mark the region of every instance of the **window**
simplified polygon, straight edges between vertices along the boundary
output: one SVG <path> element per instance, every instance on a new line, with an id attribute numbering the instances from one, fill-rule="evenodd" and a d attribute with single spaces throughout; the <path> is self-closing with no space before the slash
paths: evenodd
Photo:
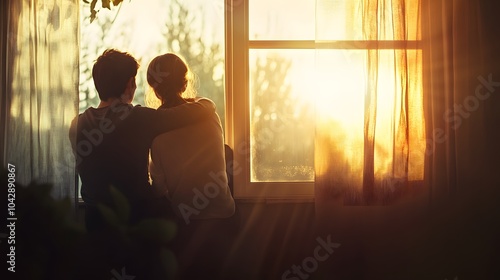
<path id="1" fill-rule="evenodd" d="M 227 113 L 231 116 L 227 130 L 228 141 L 235 150 L 235 195 L 240 198 L 308 198 L 314 196 L 314 179 L 323 171 L 321 162 L 315 162 L 315 131 L 325 125 L 318 122 L 317 115 L 325 115 L 336 122 L 341 133 L 332 134 L 343 148 L 342 155 L 347 160 L 355 161 L 357 151 L 363 151 L 363 144 L 365 91 L 368 86 L 365 78 L 368 74 L 368 53 L 375 51 L 379 60 L 377 70 L 378 110 L 376 131 L 380 139 L 374 153 L 374 173 L 385 174 L 392 164 L 388 154 L 393 153 L 389 134 L 394 132 L 393 121 L 395 104 L 401 101 L 396 89 L 399 85 L 394 68 L 395 62 L 400 58 L 398 50 L 405 50 L 406 65 L 419 75 L 412 76 L 410 98 L 419 99 L 417 111 L 421 110 L 422 91 L 420 34 L 411 34 L 404 40 L 382 40 L 381 37 L 392 37 L 391 22 L 379 28 L 382 36 L 367 39 L 362 29 L 362 20 L 353 15 L 358 1 L 338 0 L 334 1 L 296 0 L 269 1 L 261 0 L 228 0 L 226 23 L 227 53 L 226 73 L 228 93 Z M 406 19 L 409 24 L 418 24 L 419 8 L 416 1 L 406 1 L 407 8 L 414 10 L 408 14 L 416 19 Z M 417 152 L 413 153 L 410 164 L 423 163 L 423 151 L 420 147 Z M 324 88 L 340 89 L 335 93 L 325 93 Z M 423 135 L 418 142 L 421 147 L 425 147 Z M 409 177 L 420 177 L 423 173 L 415 174 L 410 172 Z M 329 10 L 331 14 L 321 15 L 325 10 Z M 423 118 L 423 114 L 411 117 Z"/>
<path id="2" fill-rule="evenodd" d="M 331 171 L 318 160 L 317 132 L 333 125 L 319 122 L 317 116 L 326 116 L 335 122 L 335 127 L 329 135 L 342 147 L 341 156 L 350 162 L 350 171 L 337 170 L 337 172 L 363 172 L 363 160 L 359 160 L 359 151 L 363 150 L 363 138 L 366 95 L 370 72 L 367 66 L 370 54 L 376 52 L 378 60 L 376 88 L 379 96 L 376 133 L 378 140 L 373 157 L 373 168 L 380 180 L 385 181 L 394 160 L 391 133 L 395 136 L 394 117 L 402 98 L 395 88 L 401 86 L 393 66 L 402 60 L 399 50 L 404 51 L 406 64 L 417 74 L 411 78 L 411 99 L 420 100 L 412 105 L 422 112 L 421 46 L 419 33 L 407 35 L 404 40 L 380 39 L 393 37 L 392 22 L 377 27 L 381 34 L 373 38 L 363 33 L 363 18 L 354 14 L 362 1 L 337 0 L 331 1 L 307 0 L 229 0 L 205 1 L 155 0 L 145 4 L 139 1 L 123 2 L 121 6 L 111 11 L 101 9 L 95 22 L 90 25 L 86 7 L 81 9 L 86 15 L 81 17 L 82 34 L 80 102 L 80 110 L 97 105 L 97 95 L 93 88 L 90 72 L 93 61 L 105 48 L 112 47 L 131 52 L 140 60 L 135 103 L 144 105 L 148 90 L 144 71 L 151 58 L 162 52 L 171 51 L 182 54 L 199 78 L 199 94 L 215 100 L 225 129 L 226 142 L 234 149 L 233 172 L 236 198 L 313 198 L 316 178 Z M 419 23 L 417 1 L 405 0 L 406 8 L 410 10 L 407 29 L 418 30 L 414 25 Z M 410 165 L 420 165 L 423 161 L 422 148 L 412 149 Z M 425 148 L 424 136 L 411 143 Z M 420 178 L 422 171 L 407 174 L 410 179 Z M 330 88 L 339 89 L 333 92 L 324 91 Z M 418 113 L 410 118 L 423 118 Z"/>
<path id="3" fill-rule="evenodd" d="M 312 197 L 314 176 L 314 109 L 307 100 L 308 77 L 313 73 L 315 52 L 313 43 L 310 49 L 302 47 L 304 40 L 314 41 L 314 0 L 289 2 L 271 1 L 231 1 L 226 23 L 226 30 L 231 41 L 227 59 L 226 70 L 229 92 L 234 94 L 228 98 L 228 112 L 232 112 L 233 122 L 227 129 L 228 140 L 235 151 L 235 196 L 241 198 L 265 197 L 270 198 Z"/>

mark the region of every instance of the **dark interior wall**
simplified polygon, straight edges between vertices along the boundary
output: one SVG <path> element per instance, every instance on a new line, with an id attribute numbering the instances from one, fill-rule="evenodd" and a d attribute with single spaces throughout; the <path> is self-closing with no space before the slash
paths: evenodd
<path id="1" fill-rule="evenodd" d="M 500 168 L 500 137 L 500 87 L 496 87 L 496 91 L 492 95 L 486 104 L 487 110 L 484 124 L 477 124 L 485 127 L 487 132 L 487 137 L 482 142 L 486 149 L 485 154 L 486 160 L 476 162 L 476 164 L 482 164 L 484 167 L 483 177 L 493 182 L 500 187 L 500 176 L 497 175 Z M 500 83 L 500 30 L 499 26 L 500 2 L 492 0 L 483 0 L 481 8 L 483 16 L 483 27 L 481 31 L 484 38 L 482 45 L 485 51 L 485 61 L 488 72 L 492 73 L 495 82 Z"/>
<path id="2" fill-rule="evenodd" d="M 456 279 L 498 279 L 500 272 L 497 265 L 500 261 L 500 240 L 499 215 L 500 191 L 491 184 L 489 187 L 481 186 L 482 191 L 469 191 L 453 198 L 439 205 L 431 205 L 426 198 L 410 198 L 392 206 L 368 207 L 323 207 L 321 213 L 317 213 L 320 232 L 332 234 L 343 245 L 338 251 L 339 260 L 330 267 L 325 267 L 325 275 L 335 276 L 339 279 Z"/>

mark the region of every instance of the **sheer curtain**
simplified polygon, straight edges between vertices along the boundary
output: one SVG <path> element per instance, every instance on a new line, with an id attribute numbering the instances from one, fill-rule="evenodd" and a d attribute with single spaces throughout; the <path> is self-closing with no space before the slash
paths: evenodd
<path id="1" fill-rule="evenodd" d="M 350 88 L 366 89 L 366 94 L 359 94 L 359 103 L 363 105 L 357 114 L 362 114 L 354 132 L 341 126 L 338 118 L 334 121 L 318 115 L 319 121 L 335 123 L 328 130 L 318 130 L 317 169 L 324 166 L 326 171 L 317 170 L 316 197 L 316 217 L 321 230 L 346 241 L 341 246 L 350 249 L 347 256 L 338 257 L 346 261 L 338 267 L 349 267 L 349 263 L 356 263 L 353 269 L 365 278 L 415 279 L 420 278 L 450 279 L 475 278 L 493 279 L 498 271 L 493 261 L 498 253 L 498 230 L 492 225 L 498 220 L 500 153 L 500 53 L 500 39 L 498 25 L 499 2 L 484 0 L 420 0 L 420 41 L 421 81 L 410 72 L 419 64 L 412 61 L 414 50 L 364 50 L 347 52 L 349 58 L 357 55 L 365 61 L 354 71 L 349 71 L 355 61 L 338 73 L 344 77 L 332 85 L 331 95 L 337 85 L 353 74 L 363 71 Z M 353 1 L 356 5 L 348 9 L 352 14 L 346 26 L 353 26 L 359 30 L 350 40 L 366 39 L 366 24 L 372 22 L 378 32 L 369 39 L 384 38 L 384 26 L 394 26 L 393 30 L 407 30 L 408 38 L 395 37 L 409 47 L 412 39 L 409 32 L 416 27 L 409 22 L 412 1 L 397 1 L 374 0 L 370 1 Z M 395 202 L 389 207 L 343 207 L 346 201 L 352 205 L 349 194 L 353 188 L 364 199 L 364 186 L 374 181 L 375 204 L 385 186 L 396 190 L 406 188 L 397 201 L 390 194 L 385 202 Z M 398 82 L 391 92 L 399 99 L 391 119 L 393 130 L 381 133 L 380 128 L 387 124 L 378 116 L 388 111 L 381 108 L 383 92 L 379 87 L 386 68 L 393 69 L 391 76 Z M 377 151 L 380 142 L 394 150 L 388 154 L 389 165 L 389 177 L 394 176 L 391 184 L 378 184 L 380 176 L 377 172 L 379 155 Z M 328 25 L 320 30 L 328 31 L 328 27 L 338 27 L 340 20 L 327 5 L 322 7 L 322 13 L 332 15 Z M 383 53 L 388 51 L 406 63 L 396 60 L 389 65 L 385 63 Z M 357 149 L 351 149 L 355 141 L 341 138 L 348 132 L 359 134 L 349 139 L 361 139 Z M 401 3 L 400 8 L 387 11 L 381 7 Z M 422 138 L 424 139 L 423 156 L 416 161 L 413 152 L 422 153 Z M 330 102 L 330 108 L 343 109 Z M 323 1 L 331 5 L 340 1 Z M 373 204 L 365 200 L 358 204 Z M 393 141 L 384 142 L 385 136 Z M 420 82 L 422 90 L 416 90 Z M 424 193 L 411 194 L 419 190 Z"/>
<path id="2" fill-rule="evenodd" d="M 6 58 L 2 89 L 1 111 L 4 128 L 3 165 L 12 164 L 16 166 L 16 181 L 22 184 L 27 184 L 33 181 L 50 183 L 54 186 L 53 193 L 54 197 L 73 197 L 75 182 L 74 158 L 72 154 L 68 136 L 69 124 L 78 112 L 78 79 L 79 39 L 78 22 L 79 4 L 78 0 L 27 0 L 19 1 L 9 0 L 6 4 L 8 11 L 7 19 L 2 15 L 2 29 L 8 30 L 6 36 L 2 38 L 6 43 L 2 53 Z"/>
<path id="3" fill-rule="evenodd" d="M 316 65 L 320 87 L 318 91 L 320 96 L 317 108 L 317 120 L 315 160 L 316 176 L 315 194 L 317 203 L 337 201 L 343 205 L 362 205 L 387 204 L 406 193 L 416 190 L 423 181 L 426 139 L 422 81 L 422 60 L 420 20 L 420 0 L 340 1 L 317 0 L 316 33 L 316 43 L 325 46 L 317 50 Z"/>

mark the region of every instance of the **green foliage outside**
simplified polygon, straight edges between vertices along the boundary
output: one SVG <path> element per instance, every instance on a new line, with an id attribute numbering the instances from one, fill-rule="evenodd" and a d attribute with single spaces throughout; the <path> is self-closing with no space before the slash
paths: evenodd
<path id="1" fill-rule="evenodd" d="M 257 57 L 254 68 L 250 75 L 251 83 L 251 121 L 253 134 L 252 140 L 252 176 L 255 181 L 313 181 L 314 151 L 313 137 L 314 133 L 314 113 L 309 106 L 300 105 L 300 100 L 292 94 L 292 84 L 287 77 L 293 62 L 275 53 L 271 53 L 264 57 Z"/>
<path id="2" fill-rule="evenodd" d="M 206 43 L 202 37 L 204 18 L 196 24 L 194 14 L 178 0 L 173 0 L 168 10 L 169 19 L 165 24 L 165 32 L 162 34 L 165 39 L 165 46 L 161 46 L 160 49 L 169 51 L 177 54 L 184 58 L 188 64 L 191 70 L 197 76 L 197 89 L 198 95 L 211 99 L 217 105 L 217 112 L 221 119 L 223 126 L 225 121 L 224 107 L 225 109 L 224 82 L 222 74 L 217 75 L 217 72 L 222 73 L 224 69 L 224 48 L 218 42 Z"/>

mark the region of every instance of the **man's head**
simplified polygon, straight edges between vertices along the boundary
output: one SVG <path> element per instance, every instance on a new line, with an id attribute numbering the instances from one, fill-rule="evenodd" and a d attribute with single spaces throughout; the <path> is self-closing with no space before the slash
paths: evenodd
<path id="1" fill-rule="evenodd" d="M 137 61 L 130 54 L 113 49 L 106 49 L 100 57 L 97 58 L 92 70 L 92 74 L 95 86 L 102 101 L 107 101 L 114 98 L 125 98 L 128 103 L 132 101 L 136 86 L 135 79 L 139 65 Z"/>

